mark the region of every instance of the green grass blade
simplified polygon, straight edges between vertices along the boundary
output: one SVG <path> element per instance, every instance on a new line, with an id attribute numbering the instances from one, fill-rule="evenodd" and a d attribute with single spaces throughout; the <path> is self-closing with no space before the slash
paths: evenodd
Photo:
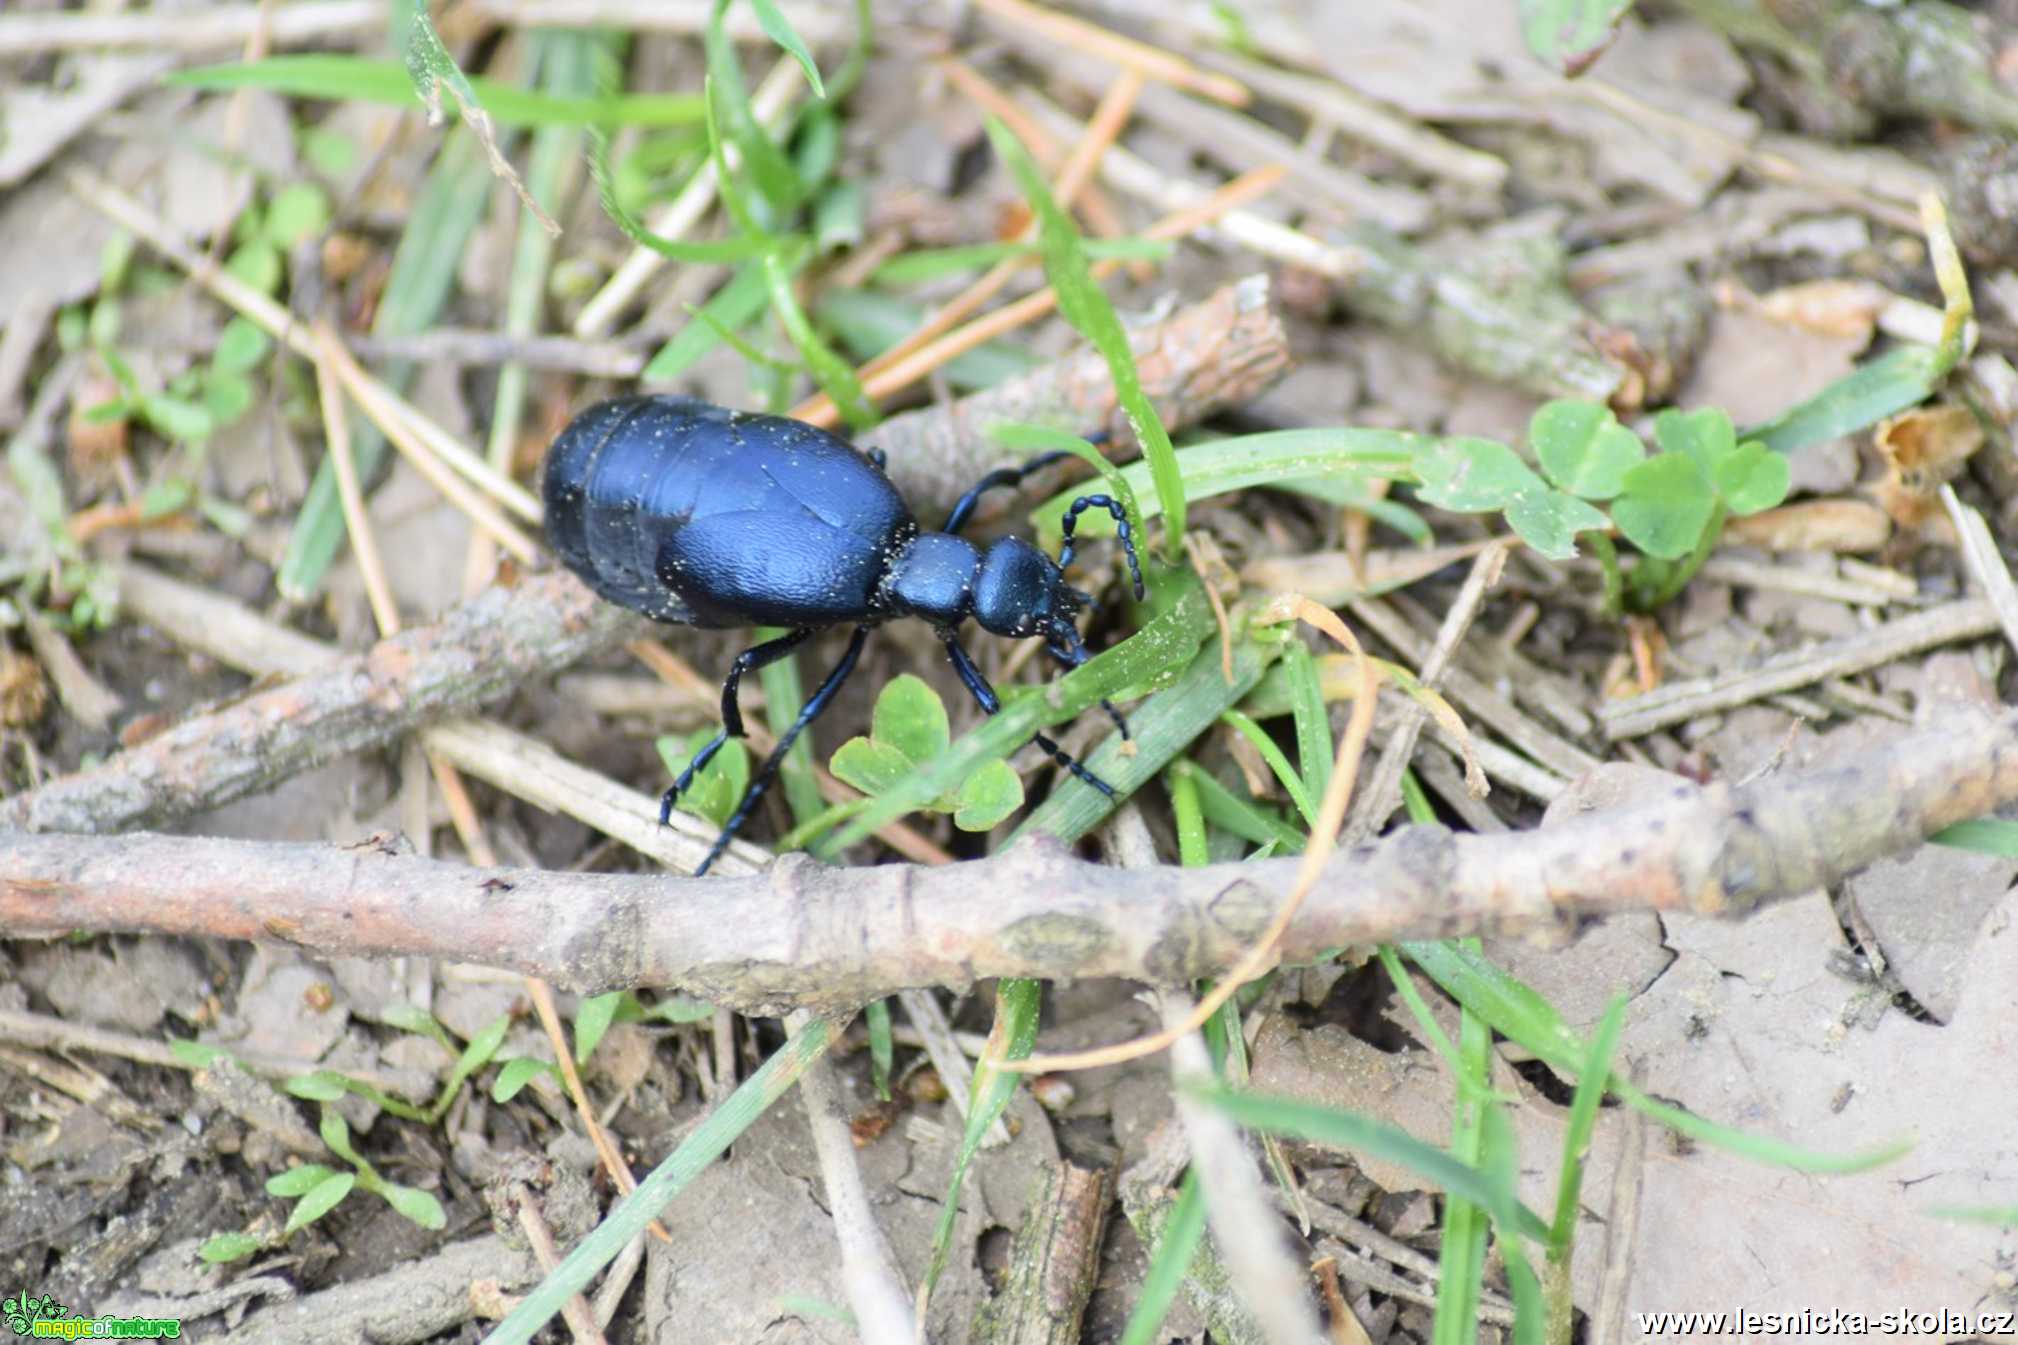
<path id="1" fill-rule="evenodd" d="M 1281 749 L 1258 723 L 1236 709 L 1229 709 L 1221 716 L 1222 721 L 1230 725 L 1259 752 L 1302 816 L 1307 829 L 1315 825 L 1315 805 L 1303 779 L 1291 765 Z"/>
<path id="2" fill-rule="evenodd" d="M 252 62 L 213 65 L 170 74 L 164 83 L 212 91 L 257 88 L 296 98 L 408 106 L 415 98 L 414 84 L 403 64 L 332 54 L 286 54 Z M 469 87 L 496 125 L 525 127 L 594 125 L 607 128 L 621 126 L 653 128 L 698 126 L 704 118 L 703 99 L 694 94 L 618 94 L 606 96 L 579 96 L 524 89 L 480 77 L 468 77 Z M 457 111 L 453 100 L 447 100 L 444 110 L 453 116 Z"/>
<path id="3" fill-rule="evenodd" d="M 876 424 L 880 419 L 852 365 L 841 357 L 818 335 L 793 293 L 791 278 L 797 267 L 789 264 L 775 251 L 763 260 L 773 313 L 778 317 L 818 386 L 833 401 L 847 423 L 858 432 Z"/>
<path id="4" fill-rule="evenodd" d="M 1297 1137 L 1343 1149 L 1370 1153 L 1410 1168 L 1445 1191 L 1484 1207 L 1502 1224 L 1528 1237 L 1545 1237 L 1548 1225 L 1519 1202 L 1511 1185 L 1399 1129 L 1356 1113 L 1289 1099 L 1203 1088 L 1194 1090 L 1201 1100 L 1221 1110 L 1246 1128 Z"/>
<path id="5" fill-rule="evenodd" d="M 1084 761 L 1087 768 L 1110 784 L 1123 799 L 1146 783 L 1190 745 L 1255 684 L 1279 650 L 1279 644 L 1241 640 L 1233 648 L 1233 683 L 1226 682 L 1217 646 L 1209 643 L 1199 651 L 1175 682 L 1131 714 L 1132 746 L 1113 734 Z M 1099 791 L 1076 784 L 1057 788 L 1012 832 L 1011 841 L 1039 832 L 1070 842 L 1085 834 L 1111 814 L 1117 804 Z"/>
<path id="6" fill-rule="evenodd" d="M 795 1084 L 807 1065 L 825 1052 L 839 1032 L 834 1024 L 818 1019 L 796 1033 L 713 1112 L 627 1197 L 485 1338 L 485 1345 L 524 1345 L 555 1315 L 570 1296 L 583 1290 L 632 1238 L 638 1236 L 678 1193 Z"/>
<path id="7" fill-rule="evenodd" d="M 773 738 L 780 738 L 796 719 L 805 701 L 796 654 L 790 654 L 764 666 L 759 675 L 765 698 L 764 714 Z M 780 779 L 796 826 L 805 826 L 827 810 L 815 775 L 810 739 L 802 734 L 780 766 Z M 754 634 L 753 645 L 781 637 L 788 632 L 783 628 L 761 627 Z"/>
<path id="8" fill-rule="evenodd" d="M 1069 719 L 1135 686 L 1154 683 L 1183 668 L 1213 624 L 1209 606 L 1195 582 L 1174 575 L 1171 583 L 1184 585 L 1172 607 L 1122 644 L 1104 652 L 1051 685 L 1043 694 L 1019 697 L 1005 704 L 1002 712 L 952 744 L 948 751 L 879 798 L 840 830 L 813 848 L 824 859 L 871 834 L 875 829 L 953 790 L 973 771 L 1022 747 L 1035 732 Z M 1075 781 L 1061 784 L 1047 801 L 1046 808 L 1063 797 L 1084 794 L 1106 803 L 1098 792 Z M 1103 776 L 1122 792 L 1147 778 L 1130 763 L 1126 771 Z"/>
<path id="9" fill-rule="evenodd" d="M 1489 1229 L 1488 1213 L 1481 1202 L 1453 1193 L 1447 1201 L 1439 1258 L 1440 1269 L 1432 1338 L 1435 1345 L 1469 1345 L 1476 1339 L 1478 1306 L 1482 1296 L 1485 1252 Z M 1483 1159 L 1485 1127 L 1494 1105 L 1488 1098 L 1491 1032 L 1476 1015 L 1462 1011 L 1457 1059 L 1460 1086 L 1456 1094 L 1450 1158 L 1476 1168 Z"/>
<path id="10" fill-rule="evenodd" d="M 879 1100 L 889 1102 L 892 1096 L 890 1086 L 894 1062 L 894 1038 L 888 998 L 871 1002 L 864 1010 L 864 1016 L 872 1067 L 872 1079 Z"/>
<path id="11" fill-rule="evenodd" d="M 1151 401 L 1144 392 L 1127 335 L 1106 296 L 1092 276 L 1086 253 L 1071 217 L 1056 201 L 1028 152 L 1006 127 L 990 116 L 985 125 L 997 153 L 1008 166 L 1038 218 L 1046 274 L 1057 295 L 1060 313 L 1097 348 L 1109 365 L 1118 403 L 1141 446 L 1166 524 L 1165 556 L 1173 566 L 1182 562 L 1186 498 L 1172 443 Z"/>
<path id="12" fill-rule="evenodd" d="M 1186 499 L 1201 499 L 1259 486 L 1306 488 L 1315 482 L 1331 482 L 1357 488 L 1357 495 L 1374 478 L 1406 479 L 1418 452 L 1437 442 L 1433 437 L 1408 432 L 1350 427 L 1263 432 L 1188 445 L 1177 460 Z M 1064 512 L 1078 492 L 1063 492 L 1032 510 L 1032 525 L 1055 536 Z M 1152 468 L 1138 461 L 1120 469 L 1132 489 L 1145 490 L 1152 484 Z M 1113 535 L 1113 521 L 1104 515 L 1082 515 L 1078 531 L 1087 536 Z M 1143 502 L 1145 520 L 1161 512 L 1161 495 Z"/>
<path id="13" fill-rule="evenodd" d="M 999 1047 L 999 1055 L 985 1049 L 975 1066 L 965 1131 L 935 1232 L 931 1257 L 923 1278 L 921 1296 L 929 1296 L 950 1255 L 959 1209 L 959 1198 L 968 1167 L 989 1129 L 1006 1108 L 1020 1081 L 1018 1073 L 1000 1069 L 998 1061 L 1026 1059 L 1035 1045 L 1042 997 L 1042 982 L 1024 978 L 1003 979 L 998 988 L 995 1023 L 988 1040 L 991 1048 Z"/>
<path id="14" fill-rule="evenodd" d="M 704 37 L 707 72 L 707 93 L 712 135 L 735 145 L 742 159 L 742 168 L 775 217 L 782 218 L 804 199 L 806 188 L 790 161 L 757 120 L 734 47 L 722 23 L 731 0 L 716 0 Z M 730 176 L 723 171 L 720 182 L 725 207 L 730 206 Z M 763 231 L 738 219 L 739 230 L 745 234 Z"/>
<path id="15" fill-rule="evenodd" d="M 1591 1043 L 1590 1055 L 1580 1075 L 1565 1129 L 1556 1206 L 1547 1243 L 1544 1277 L 1540 1287 L 1547 1336 L 1561 1345 L 1567 1345 L 1572 1336 L 1574 1313 L 1571 1279 L 1572 1257 L 1586 1160 L 1611 1063 L 1624 1022 L 1626 997 L 1619 993 L 1610 1000 Z"/>
<path id="16" fill-rule="evenodd" d="M 426 331 L 438 319 L 453 286 L 462 254 L 487 207 L 494 180 L 483 144 L 466 127 L 449 134 L 398 245 L 372 330 L 379 337 L 410 336 Z M 275 583 L 288 602 L 305 603 L 315 595 L 342 541 L 345 529 L 333 466 L 326 456 L 316 473 L 291 532 Z M 371 480 L 383 460 L 387 444 L 367 419 L 353 422 L 352 448 L 360 480 Z M 381 377 L 394 390 L 403 389 L 413 372 L 409 361 L 389 362 Z"/>
<path id="17" fill-rule="evenodd" d="M 1207 772 L 1189 760 L 1175 761 L 1170 768 L 1172 779 L 1185 781 L 1196 792 L 1204 818 L 1221 829 L 1258 845 L 1274 844 L 1286 853 L 1299 853 L 1306 844 L 1305 836 L 1275 815 L 1239 797 Z"/>
<path id="18" fill-rule="evenodd" d="M 1327 707 L 1314 659 L 1307 645 L 1294 634 L 1285 643 L 1280 666 L 1291 692 L 1294 723 L 1298 748 L 1298 762 L 1306 794 L 1313 799 L 1322 799 L 1329 786 L 1335 752 Z"/>
<path id="19" fill-rule="evenodd" d="M 1996 818 L 1982 818 L 1955 824 L 1928 837 L 1930 842 L 1974 852 L 2018 859 L 2018 823 Z"/>
<path id="20" fill-rule="evenodd" d="M 1084 461 L 1098 473 L 1111 494 L 1120 501 L 1132 526 L 1138 526 L 1143 517 L 1136 493 L 1126 476 L 1089 441 L 1077 435 L 1040 425 L 1014 422 L 1003 422 L 989 426 L 986 433 L 1005 449 L 1034 456 L 1054 452 L 1068 452 Z M 1075 499 L 1085 493 L 1083 485 L 1071 492 Z M 1111 515 L 1102 514 L 1112 531 L 1115 524 Z"/>
<path id="21" fill-rule="evenodd" d="M 1460 1003 L 1485 1019 L 1494 1029 L 1527 1048 L 1565 1078 L 1576 1078 L 1588 1059 L 1588 1048 L 1540 995 L 1483 957 L 1447 943 L 1403 943 L 1403 951 Z M 1910 1149 L 1911 1141 L 1903 1140 L 1848 1154 L 1826 1154 L 1727 1127 L 1657 1101 L 1615 1074 L 1606 1084 L 1612 1095 L 1684 1135 L 1754 1160 L 1816 1173 L 1854 1173 L 1888 1163 Z"/>
<path id="22" fill-rule="evenodd" d="M 720 332 L 739 330 L 751 322 L 763 311 L 768 293 L 768 282 L 761 262 L 747 262 L 699 309 L 705 320 L 692 321 L 655 354 L 639 377 L 645 383 L 673 381 L 721 342 Z"/>
<path id="23" fill-rule="evenodd" d="M 1930 346 L 1904 345 L 1866 363 L 1765 424 L 1742 431 L 1740 438 L 1760 441 L 1784 454 L 1863 429 L 1888 416 L 1923 402 L 1931 395 L 1946 372 L 1940 352 Z"/>
<path id="24" fill-rule="evenodd" d="M 804 42 L 789 21 L 772 0 L 751 0 L 752 8 L 763 31 L 775 43 L 798 61 L 816 97 L 825 99 L 826 94 L 817 64 Z"/>

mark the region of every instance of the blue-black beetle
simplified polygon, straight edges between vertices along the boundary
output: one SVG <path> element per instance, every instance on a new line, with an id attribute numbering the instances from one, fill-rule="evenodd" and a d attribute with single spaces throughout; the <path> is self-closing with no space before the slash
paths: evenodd
<path id="1" fill-rule="evenodd" d="M 1043 637 L 1052 656 L 1069 669 L 1089 658 L 1071 618 L 1091 596 L 1064 583 L 1077 515 L 1092 507 L 1114 516 L 1139 601 L 1145 591 L 1125 509 L 1103 493 L 1078 497 L 1063 516 L 1063 548 L 1056 564 L 1027 541 L 1007 536 L 982 551 L 958 535 L 984 491 L 1009 486 L 1065 454 L 1050 454 L 986 475 L 960 499 L 939 532 L 923 532 L 885 473 L 881 454 L 865 454 L 831 433 L 792 419 L 734 412 L 688 396 L 624 397 L 592 406 L 573 420 L 549 449 L 543 481 L 547 535 L 563 562 L 603 598 L 663 622 L 717 628 L 777 624 L 790 632 L 738 655 L 722 687 L 722 730 L 698 752 L 661 799 L 662 825 L 678 797 L 728 738 L 745 732 L 737 700 L 740 677 L 785 655 L 822 627 L 851 622 L 857 627 L 845 653 L 780 739 L 696 873 L 703 875 L 742 825 L 798 735 L 824 710 L 855 666 L 870 629 L 886 620 L 914 615 L 936 626 L 962 683 L 989 715 L 1000 709 L 996 695 L 957 638 L 957 627 L 969 617 L 996 635 Z M 1112 796 L 1111 788 L 1040 733 L 1034 740 L 1074 776 Z M 1124 736 L 1126 723 L 1107 705 Z"/>

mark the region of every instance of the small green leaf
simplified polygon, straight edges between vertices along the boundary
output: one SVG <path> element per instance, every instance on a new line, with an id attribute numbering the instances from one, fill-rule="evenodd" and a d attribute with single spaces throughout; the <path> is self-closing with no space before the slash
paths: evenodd
<path id="1" fill-rule="evenodd" d="M 1428 504 L 1457 512 L 1477 512 L 1504 509 L 1522 494 L 1546 488 L 1540 478 L 1507 445 L 1480 438 L 1464 437 L 1436 441 L 1415 458 L 1414 469 L 1420 483 L 1416 494 Z"/>
<path id="2" fill-rule="evenodd" d="M 306 239 L 319 235 L 328 227 L 331 217 L 330 200 L 322 187 L 310 181 L 296 181 L 282 188 L 272 199 L 267 214 L 264 232 L 269 241 L 284 252 Z"/>
<path id="3" fill-rule="evenodd" d="M 151 394 L 142 401 L 142 409 L 150 423 L 166 437 L 187 442 L 198 442 L 208 439 L 217 427 L 211 412 L 195 402 L 164 394 Z"/>
<path id="4" fill-rule="evenodd" d="M 211 365 L 214 371 L 222 373 L 246 373 L 256 366 L 271 348 L 271 340 L 262 328 L 245 317 L 234 317 L 223 328 L 212 356 Z"/>
<path id="5" fill-rule="evenodd" d="M 290 1077 L 282 1085 L 284 1091 L 293 1096 L 311 1101 L 332 1102 L 342 1098 L 348 1090 L 346 1082 L 341 1076 L 329 1071 L 317 1071 L 309 1074 Z"/>
<path id="6" fill-rule="evenodd" d="M 913 763 L 893 746 L 864 737 L 856 737 L 843 744 L 830 761 L 830 770 L 835 777 L 866 794 L 877 796 L 892 788 L 912 771 Z"/>
<path id="7" fill-rule="evenodd" d="M 384 1183 L 379 1192 L 396 1211 L 419 1227 L 430 1230 L 440 1230 L 446 1226 L 446 1215 L 438 1199 L 428 1192 L 394 1183 Z"/>
<path id="8" fill-rule="evenodd" d="M 310 1163 L 283 1171 L 267 1179 L 263 1187 L 267 1194 L 274 1197 L 288 1199 L 300 1197 L 338 1173 L 325 1165 Z"/>
<path id="9" fill-rule="evenodd" d="M 334 1209 L 355 1187 L 357 1178 L 355 1173 L 333 1173 L 304 1194 L 291 1211 L 282 1235 L 291 1235 Z"/>
<path id="10" fill-rule="evenodd" d="M 740 802 L 749 782 L 750 766 L 748 752 L 740 739 L 729 739 L 681 797 L 679 806 L 723 826 Z M 676 778 L 703 744 L 714 736 L 702 729 L 687 739 L 684 748 L 679 738 L 667 737 L 657 740 L 656 746 L 669 772 Z"/>
<path id="11" fill-rule="evenodd" d="M 954 819 L 955 826 L 970 833 L 987 831 L 1020 808 L 1025 800 L 1020 778 L 1004 760 L 990 761 L 963 782 L 959 791 Z"/>
<path id="12" fill-rule="evenodd" d="M 1775 507 L 1783 502 L 1790 488 L 1790 467 L 1785 457 L 1753 439 L 1740 444 L 1720 462 L 1713 477 L 1731 512 L 1743 516 Z"/>
<path id="13" fill-rule="evenodd" d="M 215 426 L 225 426 L 235 423 L 251 409 L 255 396 L 252 384 L 246 377 L 237 373 L 213 371 L 204 383 L 203 409 Z"/>
<path id="14" fill-rule="evenodd" d="M 1719 464 L 1736 449 L 1735 431 L 1727 413 L 1716 407 L 1704 407 L 1692 412 L 1683 412 L 1673 408 L 1662 410 L 1654 420 L 1654 436 L 1663 452 L 1687 454 L 1713 477 Z"/>
<path id="15" fill-rule="evenodd" d="M 1980 818 L 1951 825 L 1927 838 L 1933 843 L 1980 853 L 2018 859 L 2018 823 L 1995 818 Z"/>
<path id="16" fill-rule="evenodd" d="M 1617 26 L 1634 0 L 1520 0 L 1517 6 L 1524 38 L 1532 54 L 1558 73 L 1573 77 L 1589 66 L 1613 41 Z"/>
<path id="17" fill-rule="evenodd" d="M 206 1241 L 199 1250 L 199 1257 L 207 1263 L 220 1264 L 242 1260 L 256 1253 L 264 1245 L 259 1238 L 245 1232 L 228 1232 L 216 1235 Z"/>
<path id="18" fill-rule="evenodd" d="M 938 694 L 920 678 L 911 674 L 903 674 L 891 680 L 880 692 L 874 708 L 871 735 L 874 740 L 897 750 L 913 764 L 924 764 L 945 751 L 950 742 L 950 727 L 947 711 Z"/>
<path id="19" fill-rule="evenodd" d="M 1645 448 L 1636 434 L 1618 423 L 1610 409 L 1592 402 L 1565 399 L 1549 402 L 1535 412 L 1529 426 L 1529 441 L 1546 475 L 1557 487 L 1586 499 L 1610 500 L 1620 492 L 1625 473 L 1645 458 Z"/>
<path id="20" fill-rule="evenodd" d="M 1612 517 L 1623 535 L 1646 554 L 1664 559 L 1677 559 L 1693 550 L 1715 509 L 1715 495 L 1709 476 L 1693 457 L 1685 453 L 1663 453 L 1640 464 L 1627 473 L 1622 494 L 1612 503 Z"/>
<path id="21" fill-rule="evenodd" d="M 1574 538 L 1577 533 L 1606 528 L 1609 522 L 1603 513 L 1587 502 L 1563 491 L 1542 487 L 1521 494 L 1506 506 L 1504 513 L 1508 523 L 1527 544 L 1550 559 L 1569 560 L 1577 554 Z"/>
<path id="22" fill-rule="evenodd" d="M 674 1025 L 710 1021 L 717 1010 L 713 1004 L 687 995 L 673 993 L 663 994 L 646 1014 L 646 1018 Z"/>
<path id="23" fill-rule="evenodd" d="M 380 1018 L 386 1025 L 402 1031 L 427 1036 L 452 1055 L 457 1053 L 458 1048 L 438 1020 L 430 1013 L 413 1004 L 403 1001 L 393 1003 L 382 1011 Z"/>
<path id="24" fill-rule="evenodd" d="M 326 178 L 337 179 L 347 175 L 358 160 L 357 142 L 342 132 L 316 127 L 302 133 L 300 146 L 309 163 Z"/>
<path id="25" fill-rule="evenodd" d="M 220 1060 L 229 1058 L 228 1052 L 216 1046 L 189 1040 L 171 1038 L 170 1043 L 171 1052 L 180 1063 L 191 1068 L 206 1068 Z"/>
<path id="26" fill-rule="evenodd" d="M 616 1016 L 624 995 L 623 991 L 615 991 L 582 1000 L 575 1016 L 575 1052 L 577 1064 L 585 1065 Z"/>
<path id="27" fill-rule="evenodd" d="M 355 1165 L 362 1165 L 363 1161 L 356 1152 L 351 1140 L 348 1126 L 341 1114 L 328 1105 L 322 1107 L 318 1130 L 323 1142 L 334 1152 Z"/>
<path id="28" fill-rule="evenodd" d="M 490 1091 L 494 1102 L 502 1104 L 510 1101 L 534 1079 L 544 1073 L 559 1079 L 559 1071 L 546 1062 L 533 1057 L 516 1057 L 501 1062 L 497 1078 Z"/>
<path id="29" fill-rule="evenodd" d="M 256 239 L 246 243 L 235 250 L 225 263 L 227 271 L 261 293 L 269 296 L 277 291 L 282 276 L 282 258 L 280 252 L 269 242 L 263 239 Z"/>

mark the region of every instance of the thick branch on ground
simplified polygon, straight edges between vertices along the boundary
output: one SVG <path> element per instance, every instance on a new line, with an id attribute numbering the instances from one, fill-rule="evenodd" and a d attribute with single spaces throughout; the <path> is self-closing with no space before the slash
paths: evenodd
<path id="1" fill-rule="evenodd" d="M 497 586 L 451 611 L 438 624 L 413 630 L 330 664 L 326 669 L 241 698 L 221 710 L 195 716 L 92 769 L 60 778 L 0 804 L 0 830 L 112 832 L 184 816 L 251 794 L 341 755 L 380 746 L 433 719 L 471 708 L 636 635 L 643 619 L 600 601 L 569 574 L 553 574 Z"/>
<path id="2" fill-rule="evenodd" d="M 950 505 L 981 475 L 1015 457 L 994 444 L 986 430 L 1004 421 L 1033 422 L 1082 433 L 1111 427 L 1133 446 L 1118 418 L 1116 399 L 1106 362 L 1090 347 L 1058 362 L 954 403 L 895 417 L 858 437 L 859 444 L 888 451 L 890 475 L 914 508 Z M 1243 404 L 1267 389 L 1289 369 L 1288 338 L 1274 309 L 1267 276 L 1254 274 L 1168 316 L 1127 329 L 1143 387 L 1168 429 L 1194 425 L 1224 407 Z"/>
<path id="3" fill-rule="evenodd" d="M 287 941 L 321 954 L 424 954 L 505 967 L 574 990 L 673 985 L 745 1012 L 851 1007 L 911 986 L 966 986 L 983 976 L 1122 977 L 1173 985 L 1224 974 L 1262 929 L 1295 878 L 1294 858 L 1185 869 L 1126 870 L 1078 861 L 1052 844 L 1021 846 L 981 861 L 937 868 L 894 865 L 842 871 L 790 856 L 759 876 L 698 879 L 474 869 L 405 857 L 369 843 L 347 849 L 149 836 L 106 838 L 16 836 L 0 843 L 0 927 L 15 935 L 110 929 Z M 2018 800 L 2018 713 L 1951 712 L 1929 728 L 1829 769 L 1774 776 L 1744 787 L 1677 785 L 1664 799 L 1535 831 L 1482 837 L 1417 826 L 1336 856 L 1283 941 L 1286 962 L 1375 941 L 1491 932 L 1558 938 L 1584 917 L 1650 907 L 1731 916 L 1826 885 L 1939 829 Z"/>

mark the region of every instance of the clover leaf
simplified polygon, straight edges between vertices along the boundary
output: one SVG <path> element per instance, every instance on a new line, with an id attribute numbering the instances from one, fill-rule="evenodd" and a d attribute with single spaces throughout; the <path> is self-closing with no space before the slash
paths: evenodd
<path id="1" fill-rule="evenodd" d="M 834 755 L 829 766 L 836 777 L 872 796 L 886 793 L 918 769 L 943 753 L 951 743 L 948 714 L 939 696 L 922 680 L 906 673 L 891 680 L 879 693 L 872 717 L 871 735 L 848 740 Z M 1005 761 L 996 760 L 983 766 L 963 780 L 959 788 L 927 804 L 929 810 L 952 814 L 955 826 L 968 831 L 987 831 L 1023 805 L 1024 795 L 1020 779 Z"/>

